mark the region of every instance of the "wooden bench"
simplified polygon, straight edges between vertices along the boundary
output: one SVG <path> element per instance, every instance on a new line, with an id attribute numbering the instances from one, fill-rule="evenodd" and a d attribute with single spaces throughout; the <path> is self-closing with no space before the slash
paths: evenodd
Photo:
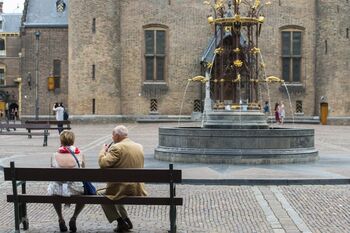
<path id="1" fill-rule="evenodd" d="M 72 123 L 68 120 L 59 121 L 55 120 L 27 120 L 26 119 L 25 124 L 36 125 L 45 125 L 45 128 L 42 129 L 47 130 L 57 130 L 59 129 L 58 124 L 60 124 L 62 125 L 62 129 L 65 130 L 65 129 L 69 130 L 71 129 L 70 124 Z M 37 128 L 35 129 L 39 129 L 41 128 Z M 54 127 L 51 126 L 54 125 Z"/>
<path id="2" fill-rule="evenodd" d="M 31 138 L 33 136 L 44 136 L 43 146 L 47 146 L 47 144 L 49 133 L 46 129 L 48 125 L 42 124 L 16 124 L 0 123 L 0 135 L 25 135 L 29 137 L 27 138 Z M 36 133 L 31 132 L 31 130 L 43 130 L 43 132 L 34 132 Z M 17 129 L 25 129 L 26 131 L 19 132 Z M 10 130 L 13 129 L 13 131 Z"/>
<path id="3" fill-rule="evenodd" d="M 74 204 L 78 203 L 87 204 L 110 204 L 139 205 L 168 205 L 170 208 L 170 233 L 176 233 L 176 206 L 183 205 L 183 199 L 176 196 L 175 183 L 181 183 L 182 179 L 182 175 L 181 170 L 174 170 L 172 164 L 169 164 L 169 169 L 85 169 L 43 168 L 16 168 L 14 162 L 10 162 L 10 167 L 4 168 L 4 177 L 5 181 L 12 181 L 13 194 L 7 195 L 7 202 L 14 202 L 15 228 L 15 232 L 20 232 L 20 222 L 25 230 L 29 228 L 29 221 L 27 215 L 26 203 L 70 203 Z M 26 181 L 83 181 L 87 180 L 93 182 L 138 182 L 161 183 L 165 183 L 169 184 L 169 197 L 148 197 L 131 196 L 116 200 L 111 200 L 104 196 L 98 195 L 83 195 L 67 197 L 61 196 L 53 196 L 34 194 L 26 194 Z M 17 190 L 18 185 L 22 187 L 22 191 L 20 194 Z"/>

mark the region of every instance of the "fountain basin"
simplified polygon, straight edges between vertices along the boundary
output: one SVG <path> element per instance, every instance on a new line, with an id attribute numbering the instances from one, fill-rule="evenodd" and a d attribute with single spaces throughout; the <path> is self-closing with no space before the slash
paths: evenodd
<path id="1" fill-rule="evenodd" d="M 155 151 L 155 158 L 163 161 L 193 163 L 216 163 L 239 164 L 272 164 L 289 163 L 310 162 L 318 160 L 318 152 L 314 146 L 314 129 L 308 129 L 284 128 L 252 129 L 236 129 L 184 127 L 172 128 L 163 127 L 159 129 L 159 144 Z"/>

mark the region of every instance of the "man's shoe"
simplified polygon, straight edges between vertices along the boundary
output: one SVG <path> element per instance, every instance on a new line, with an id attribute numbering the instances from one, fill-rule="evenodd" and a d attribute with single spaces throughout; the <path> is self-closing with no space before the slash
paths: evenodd
<path id="1" fill-rule="evenodd" d="M 126 232 L 130 229 L 131 229 L 127 222 L 121 218 L 119 218 L 117 219 L 118 225 L 116 229 L 114 229 L 114 232 L 118 232 L 118 233 L 122 232 Z"/>
<path id="2" fill-rule="evenodd" d="M 76 222 L 76 218 L 74 217 L 72 217 L 69 222 L 69 228 L 70 232 L 76 232 L 77 231 Z"/>
<path id="3" fill-rule="evenodd" d="M 129 228 L 127 229 L 132 229 L 133 227 L 133 225 L 130 219 L 128 217 L 123 220 L 129 225 Z"/>
<path id="4" fill-rule="evenodd" d="M 64 220 L 59 220 L 59 224 L 60 232 L 67 232 L 67 230 L 68 230 Z"/>

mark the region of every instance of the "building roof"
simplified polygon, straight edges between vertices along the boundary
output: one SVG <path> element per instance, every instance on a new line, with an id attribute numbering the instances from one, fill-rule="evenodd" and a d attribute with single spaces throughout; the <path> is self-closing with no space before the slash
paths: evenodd
<path id="1" fill-rule="evenodd" d="M 4 13 L 0 15 L 0 20 L 2 20 L 2 31 L 0 28 L 0 32 L 2 32 L 15 33 L 20 31 L 21 21 L 22 14 L 16 13 Z"/>
<path id="2" fill-rule="evenodd" d="M 43 0 L 26 0 L 26 3 L 24 11 L 25 16 L 23 24 L 24 27 L 57 27 L 68 26 L 68 0 L 45 0 L 45 2 L 43 5 Z M 63 3 L 64 5 L 63 11 L 57 11 L 57 3 Z"/>

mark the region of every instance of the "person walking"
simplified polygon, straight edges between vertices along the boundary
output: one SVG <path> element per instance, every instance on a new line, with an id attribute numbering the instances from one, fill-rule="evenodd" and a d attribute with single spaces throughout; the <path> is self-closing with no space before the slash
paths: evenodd
<path id="1" fill-rule="evenodd" d="M 279 106 L 279 110 L 280 122 L 282 124 L 284 123 L 285 115 L 285 107 L 283 101 L 281 101 Z"/>
<path id="2" fill-rule="evenodd" d="M 274 111 L 275 115 L 275 119 L 276 123 L 281 123 L 280 118 L 280 110 L 279 103 L 275 103 L 275 107 Z"/>
<path id="3" fill-rule="evenodd" d="M 263 106 L 263 111 L 265 115 L 268 115 L 270 111 L 269 108 L 269 103 L 270 102 L 266 101 L 264 107 Z"/>
<path id="4" fill-rule="evenodd" d="M 51 167 L 56 168 L 85 168 L 85 157 L 78 148 L 74 146 L 75 136 L 73 132 L 68 130 L 63 130 L 60 135 L 60 139 L 61 145 L 56 152 L 52 155 L 51 160 Z M 50 182 L 47 189 L 49 195 L 70 196 L 75 195 L 79 195 L 84 194 L 84 190 L 82 182 Z M 77 232 L 76 221 L 77 217 L 84 207 L 84 204 L 76 204 L 74 212 L 69 222 L 69 228 L 70 232 Z M 59 226 L 60 232 L 65 232 L 68 230 L 62 213 L 62 204 L 58 203 L 53 204 L 58 217 Z"/>
<path id="5" fill-rule="evenodd" d="M 114 128 L 112 132 L 112 139 L 113 141 L 109 146 L 105 144 L 99 154 L 98 161 L 100 168 L 144 168 L 144 154 L 142 145 L 134 142 L 128 138 L 128 130 L 124 125 L 119 125 Z M 104 195 L 113 200 L 117 200 L 126 196 L 146 196 L 147 194 L 143 183 L 113 183 L 111 182 L 107 184 L 106 188 L 98 191 L 98 195 Z M 107 218 L 110 223 L 116 220 L 118 224 L 117 228 L 113 230 L 116 232 L 124 232 L 133 228 L 133 224 L 129 218 L 124 205 L 101 205 Z"/>
<path id="6" fill-rule="evenodd" d="M 55 103 L 54 107 L 53 105 L 53 110 L 56 114 L 56 121 L 63 121 L 64 117 L 64 110 L 63 105 L 64 104 L 60 103 L 61 104 Z M 57 125 L 59 134 L 63 131 L 63 125 L 62 123 L 58 123 Z"/>

